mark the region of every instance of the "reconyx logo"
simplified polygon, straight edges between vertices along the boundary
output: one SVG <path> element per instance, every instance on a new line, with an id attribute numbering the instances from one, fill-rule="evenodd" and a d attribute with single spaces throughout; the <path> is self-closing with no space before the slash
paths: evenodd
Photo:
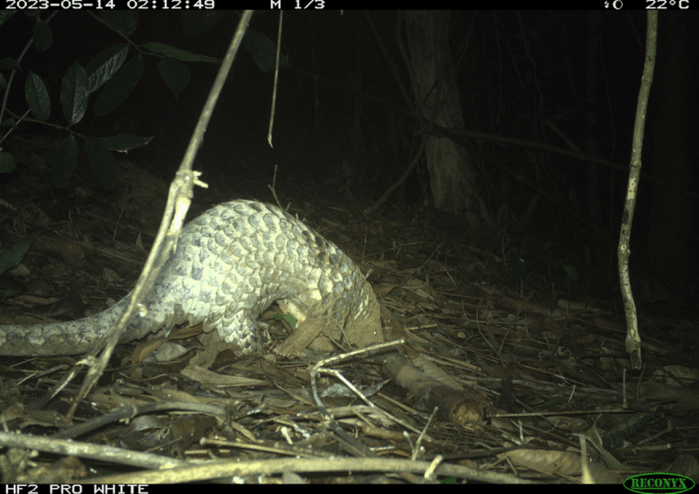
<path id="1" fill-rule="evenodd" d="M 695 482 L 690 478 L 679 474 L 661 473 L 648 473 L 631 477 L 625 480 L 623 485 L 629 490 L 636 493 L 671 494 L 677 494 L 691 490 L 695 486 Z"/>

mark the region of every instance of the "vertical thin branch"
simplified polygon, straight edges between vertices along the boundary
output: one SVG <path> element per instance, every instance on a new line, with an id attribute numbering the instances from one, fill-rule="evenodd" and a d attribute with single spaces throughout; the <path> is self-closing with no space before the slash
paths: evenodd
<path id="1" fill-rule="evenodd" d="M 632 293 L 629 277 L 629 269 L 628 262 L 630 254 L 629 243 L 641 169 L 641 160 L 643 139 L 649 94 L 652 83 L 656 55 L 657 35 L 657 11 L 648 11 L 648 18 L 646 48 L 646 56 L 639 95 L 635 122 L 627 192 L 621 227 L 618 253 L 619 273 L 622 295 L 624 303 L 627 324 L 626 351 L 630 354 L 633 368 L 638 369 L 642 368 L 641 347 L 641 340 L 638 328 L 636 308 Z"/>

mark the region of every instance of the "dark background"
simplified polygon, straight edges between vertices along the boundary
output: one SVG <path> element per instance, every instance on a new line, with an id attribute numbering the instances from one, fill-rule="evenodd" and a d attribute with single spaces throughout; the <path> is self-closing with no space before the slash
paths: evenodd
<path id="1" fill-rule="evenodd" d="M 271 200 L 264 192 L 278 166 L 276 182 L 280 194 L 345 200 L 373 201 L 402 174 L 413 157 L 424 133 L 397 87 L 387 56 L 408 88 L 408 72 L 395 40 L 407 34 L 398 28 L 399 11 L 296 12 L 285 11 L 282 48 L 293 67 L 280 73 L 272 150 L 266 143 L 274 74 L 261 71 L 244 49 L 238 56 L 207 131 L 195 165 L 211 188 L 209 192 L 225 200 L 240 196 Z M 469 12 L 456 10 L 451 14 L 449 40 L 467 129 L 571 150 L 570 142 L 584 151 L 627 168 L 645 52 L 646 13 L 639 11 Z M 644 142 L 643 173 L 668 182 L 666 187 L 642 179 L 634 225 L 632 259 L 642 264 L 644 278 L 638 281 L 638 296 L 650 301 L 672 297 L 693 305 L 699 297 L 697 249 L 697 130 L 697 14 L 692 12 L 661 12 L 656 66 Z M 514 248 L 533 237 L 559 242 L 560 257 L 613 286 L 616 273 L 614 260 L 627 179 L 625 171 L 530 147 L 471 139 L 483 200 Z M 192 84 L 175 98 L 159 76 L 156 57 L 146 57 L 146 72 L 128 100 L 111 115 L 98 118 L 91 113 L 72 130 L 88 135 L 107 136 L 122 133 L 156 137 L 150 146 L 129 152 L 128 160 L 170 180 L 180 161 L 219 66 L 191 62 Z M 104 49 L 124 39 L 84 12 L 63 12 L 50 22 L 55 44 L 44 54 L 30 47 L 9 95 L 8 108 L 21 115 L 28 108 L 22 93 L 27 72 L 37 72 L 49 88 L 52 100 L 52 124 L 65 125 L 58 106 L 61 78 L 75 61 L 84 66 Z M 205 35 L 184 37 L 178 12 L 143 12 L 131 40 L 136 44 L 157 41 L 213 57 L 223 58 L 240 16 L 231 10 Z M 0 27 L 0 57 L 16 58 L 31 36 L 34 19 L 19 14 Z M 389 199 L 393 205 L 417 209 L 429 201 L 429 176 L 421 165 Z M 276 41 L 279 12 L 256 12 L 249 26 Z M 17 134 L 39 134 L 64 139 L 66 130 L 24 122 Z M 525 184 L 528 180 L 548 193 L 525 218 L 522 214 L 538 194 Z M 369 15 L 389 52 L 383 55 L 368 24 Z M 17 171 L 0 177 L 0 185 L 11 183 Z M 128 60 L 137 52 L 131 47 Z"/>

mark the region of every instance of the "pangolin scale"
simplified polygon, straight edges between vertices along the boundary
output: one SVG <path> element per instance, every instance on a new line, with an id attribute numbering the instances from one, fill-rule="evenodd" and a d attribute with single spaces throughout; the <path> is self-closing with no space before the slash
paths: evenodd
<path id="1" fill-rule="evenodd" d="M 338 248 L 296 218 L 275 206 L 250 200 L 236 200 L 213 207 L 184 227 L 175 252 L 165 263 L 143 303 L 144 310 L 136 311 L 120 341 L 122 343 L 141 338 L 154 331 L 184 323 L 194 326 L 202 322 L 205 330 L 217 329 L 220 340 L 238 345 L 239 353 L 246 354 L 260 350 L 261 344 L 256 321 L 258 316 L 275 301 L 302 324 L 307 320 L 322 324 L 321 333 L 353 345 L 362 346 L 383 341 L 379 306 L 371 287 L 356 264 Z M 68 355 L 83 353 L 115 324 L 127 304 L 128 296 L 112 307 L 98 314 L 75 321 L 33 325 L 0 325 L 0 356 L 31 356 Z"/>

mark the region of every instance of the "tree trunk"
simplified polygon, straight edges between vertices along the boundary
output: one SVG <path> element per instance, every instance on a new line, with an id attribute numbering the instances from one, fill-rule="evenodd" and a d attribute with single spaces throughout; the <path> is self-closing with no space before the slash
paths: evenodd
<path id="1" fill-rule="evenodd" d="M 410 59 L 411 80 L 416 104 L 416 111 L 427 120 L 441 126 L 458 131 L 464 129 L 461 105 L 448 40 L 450 11 L 405 11 L 404 15 L 406 22 Z M 438 137 L 430 137 L 426 147 L 426 157 L 435 207 L 440 210 L 465 211 L 474 215 L 478 204 L 475 183 L 475 173 L 471 157 L 467 150 L 457 145 L 448 138 Z"/>

